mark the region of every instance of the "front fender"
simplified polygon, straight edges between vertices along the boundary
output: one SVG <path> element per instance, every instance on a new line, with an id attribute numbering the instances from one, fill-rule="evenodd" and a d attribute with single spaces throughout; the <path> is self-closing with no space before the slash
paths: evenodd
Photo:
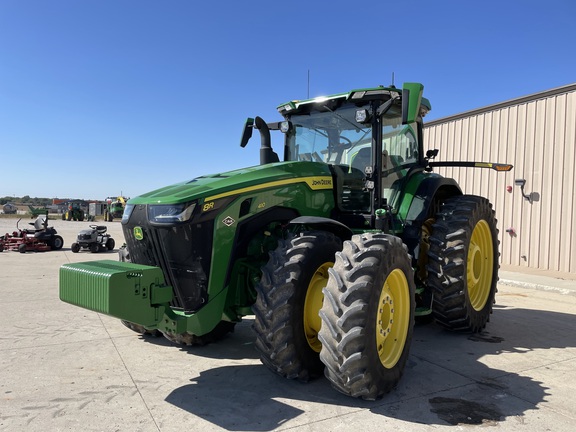
<path id="1" fill-rule="evenodd" d="M 350 228 L 338 221 L 329 218 L 312 216 L 301 216 L 290 221 L 291 225 L 309 226 L 315 229 L 330 232 L 342 239 L 343 241 L 351 239 L 353 233 Z"/>

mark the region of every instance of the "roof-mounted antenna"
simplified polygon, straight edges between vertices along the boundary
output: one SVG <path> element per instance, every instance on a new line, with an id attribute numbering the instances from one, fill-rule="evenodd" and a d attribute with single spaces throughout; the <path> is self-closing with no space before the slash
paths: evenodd
<path id="1" fill-rule="evenodd" d="M 395 81 L 394 83 L 395 79 L 394 72 L 392 72 L 392 82 L 391 87 L 395 87 Z"/>

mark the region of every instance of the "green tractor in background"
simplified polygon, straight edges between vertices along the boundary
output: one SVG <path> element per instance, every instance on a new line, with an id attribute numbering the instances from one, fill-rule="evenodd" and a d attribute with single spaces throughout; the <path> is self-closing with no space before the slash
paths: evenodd
<path id="1" fill-rule="evenodd" d="M 128 199 L 122 196 L 119 196 L 115 198 L 106 198 L 107 206 L 104 215 L 104 220 L 110 222 L 111 222 L 115 219 L 121 218 L 123 214 L 126 203 Z"/>
<path id="2" fill-rule="evenodd" d="M 48 208 L 44 207 L 35 207 L 31 205 L 28 205 L 29 210 L 29 214 L 32 220 L 33 219 L 34 219 L 44 215 L 49 211 Z"/>
<path id="3" fill-rule="evenodd" d="M 139 196 L 128 201 L 121 221 L 129 255 L 127 262 L 99 261 L 63 265 L 60 270 L 60 299 L 70 303 L 119 318 L 129 327 L 141 333 L 162 334 L 173 342 L 191 345 L 207 343 L 225 336 L 243 316 L 254 315 L 255 345 L 265 366 L 287 378 L 305 381 L 324 374 L 338 391 L 354 397 L 373 400 L 392 390 L 399 381 L 407 361 L 415 317 L 432 317 L 443 326 L 456 331 L 477 332 L 483 330 L 492 312 L 498 277 L 499 243 L 494 210 L 486 198 L 463 194 L 456 181 L 431 172 L 438 166 L 465 166 L 510 171 L 511 165 L 470 162 L 433 162 L 438 150 L 423 151 L 423 117 L 430 108 L 420 83 L 405 83 L 402 89 L 378 87 L 302 101 L 292 101 L 277 107 L 284 121 L 269 124 L 259 117 L 247 120 L 240 145 L 246 146 L 254 128 L 261 132 L 260 165 L 234 171 L 203 176 Z M 284 133 L 283 162 L 272 148 L 270 130 Z"/>
<path id="4" fill-rule="evenodd" d="M 68 203 L 68 208 L 62 215 L 62 220 L 71 221 L 84 221 L 85 215 L 84 211 L 82 208 L 82 203 L 78 201 L 72 201 Z"/>

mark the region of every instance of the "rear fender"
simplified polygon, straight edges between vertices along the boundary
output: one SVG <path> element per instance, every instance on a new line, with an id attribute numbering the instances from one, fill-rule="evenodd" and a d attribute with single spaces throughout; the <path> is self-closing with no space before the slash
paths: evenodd
<path id="1" fill-rule="evenodd" d="M 451 178 L 446 178 L 439 176 L 425 178 L 418 186 L 406 214 L 405 227 L 402 237 L 404 242 L 407 246 L 410 254 L 416 259 L 419 254 L 419 248 L 422 232 L 422 226 L 427 219 L 435 217 L 435 215 L 441 202 L 447 198 L 453 196 L 462 195 L 462 191 L 456 181 Z"/>

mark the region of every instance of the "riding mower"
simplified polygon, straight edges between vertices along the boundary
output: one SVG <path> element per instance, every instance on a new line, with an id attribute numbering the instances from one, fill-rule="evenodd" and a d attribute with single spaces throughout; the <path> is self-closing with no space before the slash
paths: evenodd
<path id="1" fill-rule="evenodd" d="M 7 250 L 18 251 L 22 253 L 29 251 L 40 252 L 54 250 L 60 250 L 63 246 L 63 238 L 57 234 L 56 228 L 48 227 L 48 212 L 45 217 L 38 217 L 35 222 L 29 222 L 35 229 L 20 229 L 18 225 L 21 219 L 17 220 L 17 230 L 11 234 L 7 233 L 0 237 L 0 251 Z"/>
<path id="2" fill-rule="evenodd" d="M 81 230 L 77 236 L 77 240 L 71 246 L 71 252 L 76 253 L 83 249 L 86 249 L 93 253 L 97 253 L 101 250 L 113 250 L 115 246 L 115 242 L 111 235 L 107 233 L 107 226 L 89 225 L 90 229 Z"/>

